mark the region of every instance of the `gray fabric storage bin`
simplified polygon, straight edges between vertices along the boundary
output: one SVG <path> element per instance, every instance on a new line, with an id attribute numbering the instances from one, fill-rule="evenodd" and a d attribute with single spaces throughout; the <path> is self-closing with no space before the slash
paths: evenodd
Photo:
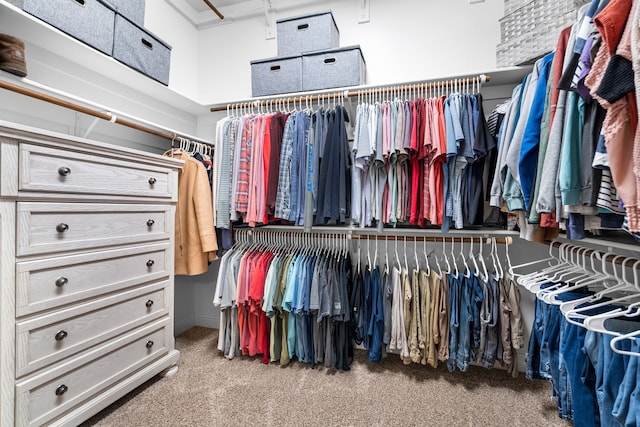
<path id="1" fill-rule="evenodd" d="M 302 89 L 302 56 L 292 56 L 290 57 L 281 57 L 251 61 L 251 70 L 252 96 L 263 96 L 294 92 L 300 92 Z"/>
<path id="2" fill-rule="evenodd" d="M 112 54 L 114 31 L 115 11 L 105 3 L 100 0 L 23 0 L 23 10 L 39 18 L 66 33 L 103 52 L 108 55 Z"/>
<path id="3" fill-rule="evenodd" d="M 145 0 L 106 0 L 118 13 L 125 17 L 139 26 L 144 28 L 145 6 Z"/>
<path id="4" fill-rule="evenodd" d="M 356 45 L 319 52 L 308 53 L 302 56 L 303 66 L 303 91 L 329 89 L 337 87 L 354 86 L 365 84 L 365 62 L 360 47 Z"/>
<path id="5" fill-rule="evenodd" d="M 324 11 L 317 13 L 282 19 L 276 21 L 277 31 L 277 48 L 278 56 L 287 56 L 298 55 L 312 51 L 331 49 L 339 47 L 339 32 L 331 11 Z"/>
<path id="6" fill-rule="evenodd" d="M 115 32 L 113 50 L 113 57 L 121 62 L 168 86 L 169 80 L 171 47 L 154 35 L 125 18 L 121 15 L 117 13 L 115 21 Z"/>

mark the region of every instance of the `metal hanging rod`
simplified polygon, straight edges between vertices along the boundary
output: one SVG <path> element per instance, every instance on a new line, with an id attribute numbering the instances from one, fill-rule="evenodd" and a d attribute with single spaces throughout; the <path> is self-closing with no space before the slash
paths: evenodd
<path id="1" fill-rule="evenodd" d="M 173 141 L 177 138 L 181 138 L 180 133 L 165 129 L 158 125 L 152 125 L 158 128 L 146 126 L 132 120 L 126 119 L 109 111 L 101 111 L 60 98 L 4 80 L 0 80 L 0 88 L 1 88 L 62 107 L 114 123 L 116 123 L 130 128 Z M 190 136 L 183 138 L 188 141 L 192 140 L 213 146 L 213 143 Z M 55 92 L 55 90 L 42 85 L 47 91 Z M 74 98 L 72 95 L 64 94 L 67 97 Z M 40 85 L 35 83 L 33 85 Z"/>
<path id="2" fill-rule="evenodd" d="M 469 77 L 457 79 L 430 81 L 426 81 L 408 82 L 395 85 L 388 85 L 353 87 L 343 91 L 339 91 L 335 89 L 323 92 L 313 92 L 294 94 L 278 95 L 270 97 L 264 97 L 216 105 L 210 108 L 211 112 L 223 111 L 227 110 L 232 106 L 246 105 L 255 107 L 266 106 L 274 102 L 283 103 L 311 102 L 319 100 L 330 100 L 345 97 L 352 97 L 399 92 L 416 91 L 421 91 L 433 89 L 444 89 L 471 85 L 472 84 L 481 84 L 490 81 L 490 76 L 482 74 L 475 77 Z"/>

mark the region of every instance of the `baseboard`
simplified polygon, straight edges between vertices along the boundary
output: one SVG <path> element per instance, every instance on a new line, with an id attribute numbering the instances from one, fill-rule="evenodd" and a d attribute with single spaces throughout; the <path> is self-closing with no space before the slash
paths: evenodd
<path id="1" fill-rule="evenodd" d="M 174 323 L 174 335 L 177 336 L 185 332 L 189 329 L 195 325 L 190 322 L 186 320 L 182 320 L 182 321 Z"/>
<path id="2" fill-rule="evenodd" d="M 218 316 L 212 315 L 196 315 L 195 320 L 195 326 L 198 326 L 210 328 L 219 329 L 220 323 L 219 314 Z"/>

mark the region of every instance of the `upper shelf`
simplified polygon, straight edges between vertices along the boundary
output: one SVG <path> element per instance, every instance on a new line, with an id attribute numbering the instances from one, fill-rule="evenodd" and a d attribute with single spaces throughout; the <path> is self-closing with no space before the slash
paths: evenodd
<path id="1" fill-rule="evenodd" d="M 137 97 L 151 103 L 161 102 L 172 108 L 191 114 L 202 114 L 208 111 L 206 107 L 183 94 L 177 92 L 170 87 L 165 86 L 57 29 L 4 0 L 0 0 L 0 27 L 3 33 L 10 34 L 23 40 L 26 45 L 26 54 L 29 78 L 54 87 L 58 87 L 71 93 L 75 91 L 62 87 L 65 81 L 51 81 L 50 72 L 52 68 L 79 81 L 85 81 L 99 87 L 109 86 L 111 92 L 126 94 L 128 98 Z M 68 84 L 73 88 L 74 82 Z"/>

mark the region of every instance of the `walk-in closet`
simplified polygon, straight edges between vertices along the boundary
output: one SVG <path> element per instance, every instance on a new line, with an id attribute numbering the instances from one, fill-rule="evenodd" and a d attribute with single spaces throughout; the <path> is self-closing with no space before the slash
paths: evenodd
<path id="1" fill-rule="evenodd" d="M 402 0 L 0 0 L 0 426 L 369 426 L 373 425 L 564 426 L 640 426 L 640 116 L 635 85 L 640 83 L 640 3 L 636 0 L 455 0 L 447 2 Z"/>

